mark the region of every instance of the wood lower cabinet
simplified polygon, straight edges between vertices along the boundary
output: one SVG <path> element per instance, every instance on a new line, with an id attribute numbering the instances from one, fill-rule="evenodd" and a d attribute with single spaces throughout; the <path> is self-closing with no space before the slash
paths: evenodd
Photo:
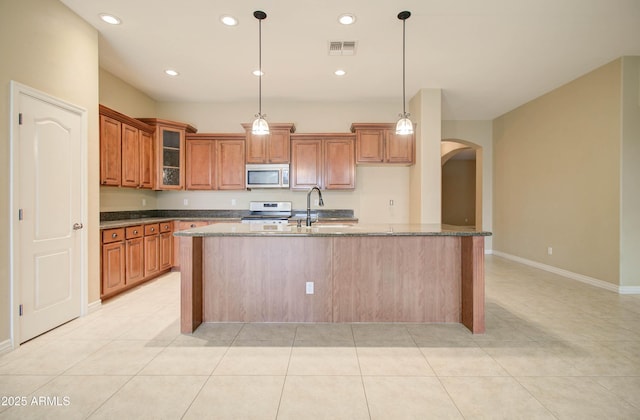
<path id="1" fill-rule="evenodd" d="M 144 256 L 145 277 L 152 277 L 160 271 L 160 258 L 159 253 L 160 251 L 159 224 L 149 224 L 144 226 L 144 246 L 145 258 Z"/>
<path id="2" fill-rule="evenodd" d="M 106 229 L 102 231 L 102 265 L 101 298 L 105 299 L 113 296 L 144 281 L 152 279 L 170 270 L 172 265 L 173 249 L 173 221 L 158 223 L 130 226 L 126 228 Z"/>
<path id="3" fill-rule="evenodd" d="M 290 173 L 290 189 L 307 189 L 317 185 L 322 189 L 337 190 L 351 190 L 355 188 L 355 140 L 353 134 L 340 134 L 302 135 L 292 136 L 291 145 L 292 159 Z"/>
<path id="4" fill-rule="evenodd" d="M 173 265 L 173 222 L 164 222 L 160 224 L 159 247 L 159 268 L 161 271 L 170 269 Z"/>
<path id="5" fill-rule="evenodd" d="M 242 190 L 246 189 L 245 178 L 245 145 L 244 134 L 193 134 L 187 136 L 186 145 L 186 190 Z"/>
<path id="6" fill-rule="evenodd" d="M 101 289 L 101 295 L 111 294 L 125 288 L 125 228 L 119 228 L 117 229 L 102 230 L 102 245 L 101 254 L 102 265 L 101 270 L 102 274 Z"/>
<path id="7" fill-rule="evenodd" d="M 143 229 L 142 225 L 138 225 L 126 228 L 126 240 L 125 247 L 126 253 L 125 264 L 126 270 L 125 268 L 126 285 L 137 283 L 143 280 L 145 276 L 144 269 L 144 252 Z"/>
<path id="8" fill-rule="evenodd" d="M 350 130 L 356 134 L 356 164 L 382 164 L 380 163 L 411 165 L 415 164 L 415 135 L 399 135 L 395 133 L 395 124 L 391 123 L 353 123 Z"/>
<path id="9" fill-rule="evenodd" d="M 203 226 L 207 226 L 211 222 L 200 220 L 195 220 L 193 221 L 174 221 L 174 231 L 178 231 L 190 229 Z M 174 268 L 179 269 L 180 265 L 180 237 L 173 237 L 173 246 L 172 263 Z"/>

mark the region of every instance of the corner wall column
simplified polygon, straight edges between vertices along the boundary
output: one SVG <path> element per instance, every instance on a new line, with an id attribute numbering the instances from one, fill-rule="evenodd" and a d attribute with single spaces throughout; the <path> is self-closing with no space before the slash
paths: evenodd
<path id="1" fill-rule="evenodd" d="M 417 123 L 417 127 L 415 135 L 416 141 L 416 164 L 410 169 L 410 202 L 409 217 L 410 223 L 423 224 L 441 224 L 441 154 L 442 118 L 441 89 L 422 89 L 410 100 L 409 107 L 411 119 Z"/>

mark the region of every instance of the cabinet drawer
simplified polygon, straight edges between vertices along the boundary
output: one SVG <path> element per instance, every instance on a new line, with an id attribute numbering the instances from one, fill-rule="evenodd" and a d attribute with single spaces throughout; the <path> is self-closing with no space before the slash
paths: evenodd
<path id="1" fill-rule="evenodd" d="M 163 222 L 161 223 L 160 224 L 160 231 L 161 233 L 170 232 L 173 230 L 173 222 Z"/>
<path id="2" fill-rule="evenodd" d="M 127 227 L 126 230 L 126 239 L 132 239 L 141 237 L 145 234 L 143 230 L 142 225 L 137 225 L 135 226 Z"/>
<path id="3" fill-rule="evenodd" d="M 125 228 L 116 228 L 114 229 L 106 229 L 102 231 L 102 243 L 105 244 L 115 242 L 124 241 L 125 237 Z"/>
<path id="4" fill-rule="evenodd" d="M 152 235 L 159 234 L 159 224 L 157 223 L 153 223 L 155 224 L 150 224 L 144 225 L 144 235 L 147 236 Z"/>
<path id="5" fill-rule="evenodd" d="M 182 222 L 178 222 L 178 230 L 185 230 L 194 228 L 208 225 L 209 223 L 206 221 L 180 221 Z"/>

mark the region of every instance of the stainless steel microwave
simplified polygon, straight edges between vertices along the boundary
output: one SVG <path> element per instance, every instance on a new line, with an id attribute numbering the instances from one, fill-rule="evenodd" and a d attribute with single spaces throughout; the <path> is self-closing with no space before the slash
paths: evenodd
<path id="1" fill-rule="evenodd" d="M 246 188 L 254 189 L 255 188 L 289 188 L 289 164 L 246 164 Z"/>

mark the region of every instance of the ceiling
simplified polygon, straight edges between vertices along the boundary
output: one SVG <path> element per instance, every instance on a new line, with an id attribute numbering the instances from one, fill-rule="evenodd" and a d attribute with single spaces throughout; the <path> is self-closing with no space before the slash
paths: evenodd
<path id="1" fill-rule="evenodd" d="M 141 90 L 157 101 L 204 102 L 258 101 L 258 78 L 250 73 L 258 67 L 258 22 L 253 16 L 254 10 L 264 10 L 268 16 L 262 24 L 263 103 L 267 108 L 269 101 L 356 101 L 397 100 L 400 113 L 402 106 L 402 23 L 396 15 L 404 9 L 413 13 L 406 23 L 406 92 L 409 99 L 421 88 L 441 88 L 443 93 L 443 120 L 492 119 L 514 108 L 623 55 L 640 55 L 640 1 L 636 0 L 311 0 L 109 0 L 60 0 L 100 32 L 99 55 L 101 67 Z M 357 41 L 356 53 L 352 56 L 329 56 L 329 41 Z M 122 19 L 122 25 L 112 26 L 100 21 L 98 14 L 111 13 Z M 219 19 L 222 14 L 234 15 L 240 21 L 236 27 L 225 27 Z M 348 26 L 337 23 L 341 13 L 355 13 L 356 23 Z M 181 75 L 171 78 L 163 73 L 166 68 L 175 68 Z M 348 72 L 341 78 L 333 74 L 338 67 Z"/>

